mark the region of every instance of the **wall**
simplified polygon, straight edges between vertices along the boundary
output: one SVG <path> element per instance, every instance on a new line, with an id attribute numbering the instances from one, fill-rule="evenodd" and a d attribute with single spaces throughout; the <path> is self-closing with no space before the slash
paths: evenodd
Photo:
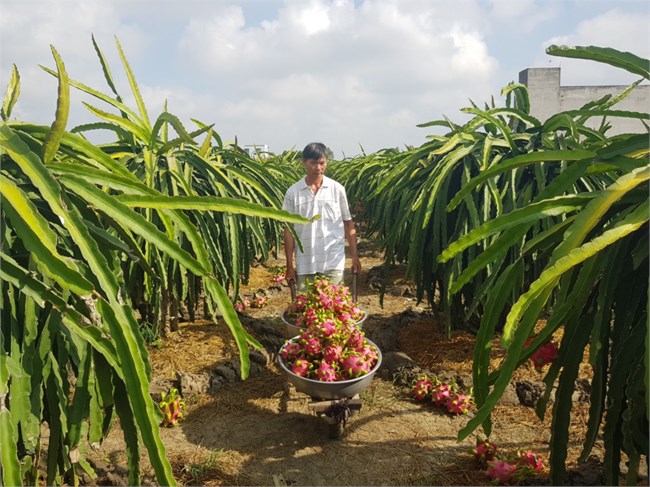
<path id="1" fill-rule="evenodd" d="M 561 111 L 578 109 L 587 103 L 607 95 L 615 96 L 627 87 L 626 85 L 594 86 L 560 86 L 560 68 L 527 68 L 519 73 L 519 82 L 528 87 L 532 115 L 543 122 L 552 115 Z M 650 85 L 638 85 L 626 98 L 615 105 L 611 109 L 650 113 Z M 609 117 L 608 122 L 613 126 L 607 133 L 611 135 L 628 132 L 647 132 L 641 121 L 616 117 Z M 594 117 L 588 125 L 595 128 L 600 125 L 603 117 Z"/>

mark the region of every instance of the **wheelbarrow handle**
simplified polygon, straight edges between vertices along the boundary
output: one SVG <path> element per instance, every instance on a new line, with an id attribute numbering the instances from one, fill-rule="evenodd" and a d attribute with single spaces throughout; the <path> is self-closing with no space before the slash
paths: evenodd
<path id="1" fill-rule="evenodd" d="M 296 297 L 296 284 L 295 280 L 292 279 L 288 281 L 289 287 L 290 289 L 292 302 L 295 301 Z"/>
<path id="2" fill-rule="evenodd" d="M 354 271 L 352 278 L 352 299 L 354 303 L 357 303 L 357 297 L 358 299 L 357 290 L 357 279 L 358 273 Z"/>

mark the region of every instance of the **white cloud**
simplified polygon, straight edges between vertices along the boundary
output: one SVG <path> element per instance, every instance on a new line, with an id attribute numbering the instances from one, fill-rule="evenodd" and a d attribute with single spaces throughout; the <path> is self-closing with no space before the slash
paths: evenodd
<path id="1" fill-rule="evenodd" d="M 232 128 L 241 138 L 253 128 L 259 133 L 270 133 L 264 113 L 287 118 L 274 120 L 273 127 L 283 126 L 280 134 L 271 134 L 272 138 L 290 146 L 308 141 L 312 132 L 322 132 L 333 136 L 329 143 L 348 153 L 358 150 L 359 142 L 371 150 L 424 141 L 424 136 L 415 124 L 455 111 L 470 97 L 490 96 L 489 85 L 497 64 L 480 35 L 477 8 L 474 2 L 462 2 L 465 8 L 460 22 L 456 10 L 447 4 L 422 1 L 366 1 L 355 7 L 353 0 L 313 0 L 309 2 L 286 1 L 276 19 L 253 26 L 246 25 L 240 9 L 226 9 L 212 17 L 192 20 L 183 34 L 182 52 L 187 54 L 184 66 L 193 76 L 214 78 L 215 96 L 225 100 L 215 105 L 217 117 L 232 121 Z M 448 89 L 454 87 L 453 97 L 435 95 Z M 435 99 L 443 104 L 430 106 L 427 101 Z M 408 125 L 399 126 L 397 122 L 409 120 Z M 388 125 L 392 129 L 379 137 Z M 203 49 L 191 49 L 199 44 Z M 297 124 L 296 131 L 289 127 Z"/>
<path id="2" fill-rule="evenodd" d="M 646 13 L 625 13 L 618 9 L 613 9 L 590 19 L 584 20 L 577 25 L 574 32 L 548 39 L 544 44 L 544 49 L 550 45 L 589 46 L 609 47 L 622 51 L 628 51 L 645 58 L 650 58 L 650 14 L 646 8 Z M 623 70 L 592 61 L 580 60 L 558 57 L 545 57 L 546 61 L 538 57 L 538 65 L 545 65 L 562 66 L 562 85 L 572 85 L 626 84 L 636 80 L 638 76 L 630 74 Z"/>
<path id="3" fill-rule="evenodd" d="M 71 78 L 108 92 L 90 37 L 93 32 L 107 58 L 120 93 L 134 106 L 112 36 L 119 37 L 153 119 L 161 112 L 165 98 L 171 111 L 191 129 L 190 117 L 212 124 L 226 141 L 238 137 L 240 143 L 267 143 L 277 152 L 318 139 L 330 145 L 337 154 L 354 155 L 362 144 L 368 152 L 387 147 L 422 144 L 431 129 L 418 129 L 415 124 L 447 116 L 456 121 L 464 119 L 459 110 L 471 99 L 482 106 L 522 69 L 542 51 L 541 41 L 575 44 L 597 44 L 625 49 L 648 56 L 638 50 L 648 36 L 649 15 L 631 14 L 625 4 L 603 15 L 590 14 L 578 0 L 543 2 L 539 0 L 437 0 L 228 0 L 142 1 L 120 0 L 1 0 L 3 11 L 0 20 L 0 82 L 7 84 L 12 61 L 21 70 L 23 89 L 15 115 L 39 123 L 50 123 L 54 112 L 56 80 L 38 69 L 37 64 L 54 65 L 48 45 L 53 44 L 61 54 Z M 75 94 L 70 125 L 91 120 Z M 568 24 L 564 9 L 582 14 L 583 22 Z M 562 59 L 564 81 L 571 79 L 570 60 Z M 586 63 L 577 71 L 587 74 L 596 63 Z M 538 64 L 549 65 L 543 53 L 535 60 Z M 513 61 L 515 48 L 523 53 Z"/>

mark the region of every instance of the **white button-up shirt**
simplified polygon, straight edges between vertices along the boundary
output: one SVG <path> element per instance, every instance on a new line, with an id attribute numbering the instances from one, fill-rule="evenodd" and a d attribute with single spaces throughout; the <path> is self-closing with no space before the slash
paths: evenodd
<path id="1" fill-rule="evenodd" d="M 345 237 L 344 222 L 352 219 L 344 186 L 330 178 L 324 176 L 322 185 L 315 195 L 303 178 L 288 189 L 283 204 L 283 209 L 311 219 L 316 215 L 320 215 L 319 219 L 307 224 L 295 224 L 294 227 L 305 251 L 301 253 L 297 244 L 295 248 L 297 274 L 301 275 L 312 274 L 333 270 L 343 270 L 345 266 Z"/>

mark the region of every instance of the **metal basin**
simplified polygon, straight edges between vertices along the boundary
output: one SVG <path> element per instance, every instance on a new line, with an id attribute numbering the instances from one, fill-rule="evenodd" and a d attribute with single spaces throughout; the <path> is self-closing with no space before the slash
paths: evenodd
<path id="1" fill-rule="evenodd" d="M 281 319 L 284 325 L 284 337 L 289 339 L 298 335 L 302 333 L 306 329 L 297 326 L 291 323 L 286 317 L 286 310 L 284 310 L 281 315 Z M 364 323 L 369 316 L 368 312 L 364 308 L 360 308 L 364 313 L 363 318 L 355 323 L 358 328 L 362 329 Z"/>
<path id="2" fill-rule="evenodd" d="M 375 343 L 367 339 L 370 345 L 377 351 L 378 357 L 377 361 L 373 369 L 367 374 L 358 378 L 351 379 L 343 381 L 329 382 L 324 382 L 299 376 L 293 373 L 287 366 L 281 358 L 280 353 L 284 345 L 280 349 L 278 353 L 278 363 L 290 382 L 299 391 L 309 395 L 314 399 L 331 400 L 341 399 L 351 397 L 366 389 L 370 384 L 376 372 L 382 364 L 382 353 Z"/>

